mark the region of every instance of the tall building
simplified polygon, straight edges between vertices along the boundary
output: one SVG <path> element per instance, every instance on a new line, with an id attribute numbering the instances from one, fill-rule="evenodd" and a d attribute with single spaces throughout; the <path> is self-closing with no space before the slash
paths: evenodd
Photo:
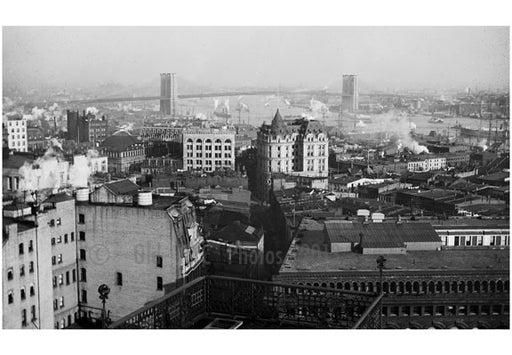
<path id="1" fill-rule="evenodd" d="M 357 112 L 359 103 L 358 98 L 359 93 L 358 92 L 358 79 L 357 75 L 343 75 L 342 96 L 342 107 L 343 111 L 351 112 L 352 113 Z"/>
<path id="2" fill-rule="evenodd" d="M 177 85 L 175 75 L 175 73 L 161 73 L 160 76 L 161 76 L 160 111 L 162 115 L 170 115 L 174 118 L 176 116 L 177 94 Z"/>
<path id="3" fill-rule="evenodd" d="M 227 129 L 207 128 L 191 128 L 183 131 L 183 170 L 201 170 L 211 172 L 223 168 L 235 169 L 235 131 Z"/>
<path id="4" fill-rule="evenodd" d="M 300 119 L 289 121 L 284 121 L 280 114 L 278 109 L 271 124 L 263 124 L 258 132 L 257 143 L 257 194 L 265 201 L 268 197 L 268 192 L 272 185 L 272 173 L 283 173 L 288 175 L 314 179 L 326 179 L 328 175 L 328 139 L 323 127 L 319 122 L 305 119 Z"/>
<path id="5" fill-rule="evenodd" d="M 103 186 L 94 191 L 90 196 L 77 194 L 77 228 L 80 276 L 80 305 L 81 315 L 90 318 L 98 318 L 98 311 L 103 306 L 96 293 L 101 284 L 107 284 L 111 289 L 107 307 L 110 312 L 109 317 L 114 321 L 136 310 L 201 273 L 201 265 L 203 260 L 202 237 L 199 230 L 193 205 L 185 196 L 166 197 L 152 196 L 151 192 L 140 192 L 138 186 L 128 180 L 120 180 Z"/>
<path id="6" fill-rule="evenodd" d="M 85 110 L 81 116 L 79 111 L 71 111 L 67 110 L 67 123 L 68 139 L 73 140 L 78 143 L 82 143 L 89 142 L 96 146 L 104 140 L 107 136 L 108 122 L 104 115 L 100 118 L 98 118 L 94 115 L 89 113 L 87 115 Z"/>
<path id="7" fill-rule="evenodd" d="M 27 152 L 28 148 L 27 137 L 27 121 L 21 117 L 17 116 L 8 118 L 7 122 L 8 144 L 9 149 L 15 150 L 19 152 Z"/>
<path id="8" fill-rule="evenodd" d="M 75 226 L 75 200 L 71 197 L 61 194 L 52 196 L 37 206 L 31 207 L 20 203 L 5 206 L 3 213 L 3 244 L 2 248 L 3 270 L 3 285 L 2 289 L 4 296 L 3 311 L 3 328 L 22 328 L 37 329 L 66 328 L 78 320 L 78 303 Z"/>

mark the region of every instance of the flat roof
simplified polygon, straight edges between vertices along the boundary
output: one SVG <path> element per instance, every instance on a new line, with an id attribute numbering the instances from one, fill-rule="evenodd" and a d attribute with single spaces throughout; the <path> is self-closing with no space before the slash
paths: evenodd
<path id="1" fill-rule="evenodd" d="M 478 269 L 509 270 L 509 248 L 501 249 L 467 249 L 461 250 L 453 249 L 437 251 L 408 251 L 404 254 L 383 254 L 387 260 L 385 265 L 387 270 L 427 271 L 442 270 L 473 270 Z M 376 259 L 378 255 L 349 252 L 343 252 L 331 253 L 327 251 L 327 245 L 318 231 L 304 231 L 302 237 L 297 239 L 297 243 L 292 243 L 290 250 L 278 274 L 302 272 L 330 272 L 353 271 L 377 271 Z"/>

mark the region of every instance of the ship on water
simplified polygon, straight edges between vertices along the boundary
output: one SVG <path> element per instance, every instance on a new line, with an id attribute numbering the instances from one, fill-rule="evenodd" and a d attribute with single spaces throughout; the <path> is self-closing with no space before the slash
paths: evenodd
<path id="1" fill-rule="evenodd" d="M 213 115 L 216 117 L 226 119 L 230 119 L 232 116 L 230 112 L 229 101 L 229 99 L 226 99 L 223 104 L 220 104 L 218 99 L 214 99 L 214 110 Z"/>

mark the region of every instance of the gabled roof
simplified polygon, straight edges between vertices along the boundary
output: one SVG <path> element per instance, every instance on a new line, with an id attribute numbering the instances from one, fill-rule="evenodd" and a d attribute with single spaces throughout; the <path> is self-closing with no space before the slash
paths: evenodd
<path id="1" fill-rule="evenodd" d="M 137 137 L 133 136 L 126 132 L 120 132 L 107 138 L 103 141 L 101 145 L 111 151 L 120 152 L 126 150 L 129 146 L 142 143 Z"/>
<path id="2" fill-rule="evenodd" d="M 138 193 L 139 187 L 138 185 L 127 179 L 123 180 L 121 180 L 105 184 L 103 186 L 114 194 L 117 195 L 134 195 Z"/>

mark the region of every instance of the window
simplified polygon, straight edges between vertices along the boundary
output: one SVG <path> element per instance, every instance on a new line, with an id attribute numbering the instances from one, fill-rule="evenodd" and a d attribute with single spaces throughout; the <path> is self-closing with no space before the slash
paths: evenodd
<path id="1" fill-rule="evenodd" d="M 478 313 L 478 305 L 471 305 L 469 309 L 469 314 L 472 315 L 477 315 Z"/>
<path id="2" fill-rule="evenodd" d="M 435 309 L 435 315 L 438 316 L 444 316 L 444 306 L 436 306 Z"/>
<path id="3" fill-rule="evenodd" d="M 60 286 L 61 285 L 63 284 L 63 274 L 60 274 L 58 278 L 58 282 Z"/>
<path id="4" fill-rule="evenodd" d="M 495 315 L 499 315 L 501 312 L 501 307 L 502 306 L 494 304 L 496 305 L 492 305 L 492 314 Z"/>
<path id="5" fill-rule="evenodd" d="M 81 231 L 79 233 L 79 240 L 84 241 L 85 241 L 85 232 Z"/>
<path id="6" fill-rule="evenodd" d="M 54 276 L 53 279 L 53 286 L 54 288 L 57 287 L 57 276 Z"/>
<path id="7" fill-rule="evenodd" d="M 51 238 L 51 245 L 55 245 L 55 238 Z"/>
<path id="8" fill-rule="evenodd" d="M 55 265 L 56 263 L 56 256 L 52 256 L 52 265 Z"/>
<path id="9" fill-rule="evenodd" d="M 85 222 L 85 218 L 84 214 L 79 214 L 79 219 L 78 223 L 80 224 L 84 224 Z"/>
<path id="10" fill-rule="evenodd" d="M 31 321 L 35 321 L 37 319 L 36 316 L 36 309 L 35 305 L 32 305 L 31 308 Z"/>
<path id="11" fill-rule="evenodd" d="M 164 267 L 163 266 L 163 260 L 162 256 L 156 256 L 156 266 L 160 268 Z"/>
<path id="12" fill-rule="evenodd" d="M 163 281 L 162 277 L 157 277 L 157 290 L 163 290 Z"/>
<path id="13" fill-rule="evenodd" d="M 51 219 L 49 223 L 49 224 L 50 227 L 54 227 L 55 225 L 55 220 L 53 219 Z"/>
<path id="14" fill-rule="evenodd" d="M 26 299 L 26 293 L 24 288 L 21 288 L 20 293 L 20 297 L 22 301 Z"/>
<path id="15" fill-rule="evenodd" d="M 29 293 L 31 297 L 35 296 L 35 289 L 33 285 L 31 285 L 30 288 Z"/>
<path id="16" fill-rule="evenodd" d="M 82 290 L 81 298 L 83 303 L 87 303 L 87 292 L 86 290 Z"/>
<path id="17" fill-rule="evenodd" d="M 71 238 L 71 242 L 75 241 L 74 240 L 74 232 L 71 232 L 70 236 Z"/>
<path id="18" fill-rule="evenodd" d="M 72 271 L 72 281 L 73 283 L 76 282 L 76 271 L 74 268 Z"/>
<path id="19" fill-rule="evenodd" d="M 59 254 L 57 258 L 57 261 L 59 264 L 63 262 L 62 258 L 62 254 Z"/>
<path id="20" fill-rule="evenodd" d="M 82 282 L 86 282 L 87 280 L 86 270 L 85 268 L 81 268 L 81 280 Z"/>
<path id="21" fill-rule="evenodd" d="M 19 255 L 23 255 L 24 253 L 24 247 L 23 243 L 20 243 L 19 246 Z"/>
<path id="22" fill-rule="evenodd" d="M 64 243 L 66 243 L 67 245 L 68 241 L 68 234 L 65 234 L 64 237 Z"/>
<path id="23" fill-rule="evenodd" d="M 28 252 L 32 252 L 33 250 L 33 241 L 31 240 L 29 241 Z"/>
<path id="24" fill-rule="evenodd" d="M 26 326 L 27 325 L 26 310 L 27 309 L 23 309 L 22 312 L 22 326 Z"/>
<path id="25" fill-rule="evenodd" d="M 69 271 L 66 271 L 66 285 L 69 285 L 70 283 L 70 275 Z"/>
<path id="26" fill-rule="evenodd" d="M 8 270 L 7 273 L 7 278 L 8 280 L 12 280 L 13 278 L 13 272 L 12 268 Z"/>
<path id="27" fill-rule="evenodd" d="M 20 268 L 20 276 L 25 276 L 25 270 L 24 265 L 21 265 Z"/>
<path id="28" fill-rule="evenodd" d="M 80 249 L 80 260 L 86 260 L 86 253 L 85 249 Z"/>
<path id="29" fill-rule="evenodd" d="M 57 239 L 57 243 L 62 243 L 62 236 L 58 236 Z"/>
<path id="30" fill-rule="evenodd" d="M 118 286 L 122 286 L 123 284 L 123 280 L 122 273 L 118 272 L 116 274 L 116 283 Z"/>
<path id="31" fill-rule="evenodd" d="M 29 263 L 29 273 L 33 273 L 34 271 L 34 262 L 32 261 L 30 262 Z"/>
<path id="32" fill-rule="evenodd" d="M 61 225 L 61 218 L 57 218 L 56 223 L 56 225 Z"/>
<path id="33" fill-rule="evenodd" d="M 53 301 L 53 309 L 56 310 L 58 309 L 58 301 L 59 300 L 55 299 Z"/>
<path id="34" fill-rule="evenodd" d="M 60 303 L 59 301 L 60 308 L 63 308 L 64 306 L 64 298 L 62 295 L 60 298 Z"/>

